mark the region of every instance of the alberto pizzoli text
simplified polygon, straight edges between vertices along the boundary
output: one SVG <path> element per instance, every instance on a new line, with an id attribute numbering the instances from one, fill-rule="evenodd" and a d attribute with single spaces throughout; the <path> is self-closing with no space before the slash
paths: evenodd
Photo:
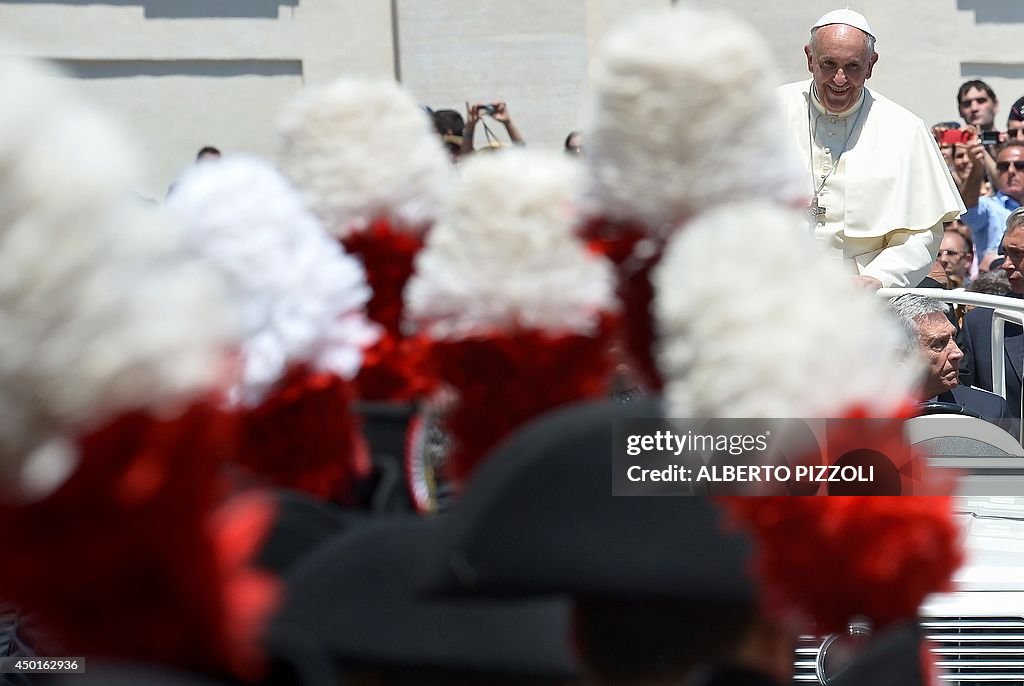
<path id="1" fill-rule="evenodd" d="M 647 469 L 634 465 L 627 470 L 627 477 L 631 482 L 734 483 L 738 482 L 755 483 L 824 482 L 855 482 L 872 483 L 874 479 L 874 466 L 832 465 L 799 465 L 792 467 L 786 465 L 770 466 L 748 465 L 703 465 L 698 468 L 689 468 L 679 465 L 673 465 L 660 469 Z"/>
<path id="2" fill-rule="evenodd" d="M 647 452 L 678 456 L 688 453 L 683 463 L 657 466 L 629 465 L 625 471 L 629 482 L 732 483 L 852 482 L 874 483 L 874 465 L 804 465 L 772 464 L 766 459 L 771 431 L 754 434 L 701 434 L 690 431 L 683 433 L 660 430 L 649 433 L 626 435 L 626 454 L 632 458 Z M 711 452 L 744 458 L 732 464 L 707 464 L 698 455 Z"/>

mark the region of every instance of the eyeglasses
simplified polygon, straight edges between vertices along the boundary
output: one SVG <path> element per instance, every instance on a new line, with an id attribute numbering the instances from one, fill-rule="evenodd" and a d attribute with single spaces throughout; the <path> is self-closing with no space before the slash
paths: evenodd
<path id="1" fill-rule="evenodd" d="M 965 255 L 969 253 L 966 251 L 961 251 L 949 249 L 941 249 L 937 252 L 939 256 L 954 256 Z"/>
<path id="2" fill-rule="evenodd" d="M 1011 163 L 1016 171 L 1024 171 L 1024 160 L 1016 160 L 1014 161 L 1000 161 L 996 163 L 996 168 L 1000 173 L 1008 171 Z"/>

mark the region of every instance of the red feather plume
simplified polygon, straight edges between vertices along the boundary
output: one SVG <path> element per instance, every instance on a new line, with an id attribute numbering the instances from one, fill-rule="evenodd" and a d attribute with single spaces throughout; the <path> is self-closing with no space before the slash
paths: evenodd
<path id="1" fill-rule="evenodd" d="M 235 447 L 234 420 L 202 403 L 174 420 L 159 420 L 141 411 L 126 414 L 78 440 L 79 466 L 67 481 L 44 499 L 25 505 L 0 505 L 0 546 L 4 551 L 4 564 L 0 566 L 0 584 L 7 598 L 28 614 L 63 653 L 113 657 L 175 665 L 207 672 L 230 673 L 243 678 L 258 678 L 262 669 L 256 638 L 276 601 L 276 582 L 245 567 L 254 544 L 268 528 L 271 514 L 265 504 L 221 514 L 217 527 L 210 520 L 225 488 L 220 476 L 224 459 Z M 226 529 L 247 531 L 242 547 L 236 537 L 224 534 Z"/>
<path id="2" fill-rule="evenodd" d="M 427 369 L 430 340 L 420 333 L 404 337 L 382 336 L 375 345 L 364 352 L 363 364 L 354 382 L 361 400 L 382 402 L 406 402 L 428 394 L 437 383 Z"/>
<path id="3" fill-rule="evenodd" d="M 323 499 L 345 502 L 352 500 L 355 482 L 369 474 L 370 466 L 356 419 L 351 410 L 352 398 L 351 385 L 333 373 L 313 371 L 304 365 L 294 365 L 275 386 L 261 404 L 244 413 L 242 444 L 235 461 L 273 486 L 302 490 Z"/>
<path id="4" fill-rule="evenodd" d="M 456 341 L 438 341 L 433 344 L 432 358 L 441 380 L 453 388 L 457 395 L 456 405 L 442 418 L 443 425 L 454 440 L 447 466 L 456 482 L 463 482 L 490 450 L 515 429 L 533 417 L 563 404 L 606 395 L 613 363 L 611 349 L 616 320 L 614 316 L 604 315 L 597 334 L 592 337 L 580 335 L 556 335 L 541 331 L 524 331 Z"/>
<path id="5" fill-rule="evenodd" d="M 362 260 L 373 295 L 367 307 L 369 318 L 383 326 L 386 331 L 377 344 L 367 351 L 362 368 L 356 380 L 359 395 L 363 400 L 380 401 L 403 401 L 411 399 L 429 390 L 429 384 L 418 368 L 424 353 L 425 340 L 419 336 L 405 336 L 401 329 L 404 304 L 402 296 L 406 284 L 414 271 L 414 260 L 424 243 L 424 231 L 395 228 L 387 219 L 376 219 L 367 229 L 352 233 L 341 240 L 345 249 Z"/>
<path id="6" fill-rule="evenodd" d="M 783 614 L 795 608 L 813 620 L 820 632 L 842 632 L 855 617 L 866 617 L 878 628 L 916 616 L 919 606 L 927 595 L 948 589 L 949 580 L 961 561 L 959 530 L 952 516 L 952 499 L 948 496 L 794 496 L 784 497 L 727 499 L 732 510 L 753 530 L 758 547 L 756 570 L 768 609 Z"/>
<path id="7" fill-rule="evenodd" d="M 650 236 L 641 225 L 628 222 L 615 222 L 600 218 L 590 218 L 580 229 L 580 234 L 592 251 L 605 256 L 615 264 L 617 275 L 617 294 L 623 306 L 622 327 L 620 333 L 629 364 L 648 388 L 659 391 L 664 385 L 654 357 L 655 335 L 652 310 L 654 291 L 650 278 L 653 270 L 660 260 L 664 247 L 663 241 Z"/>
<path id="8" fill-rule="evenodd" d="M 850 411 L 836 438 L 829 434 L 829 464 L 850 448 L 875 448 L 894 460 L 912 459 L 900 469 L 913 474 L 913 485 L 904 480 L 903 492 L 926 493 L 931 495 L 856 496 L 725 497 L 720 499 L 733 514 L 733 522 L 752 531 L 757 548 L 755 570 L 767 609 L 785 616 L 795 609 L 812 620 L 820 632 L 843 632 L 854 618 L 867 618 L 877 628 L 917 617 L 918 608 L 928 594 L 948 590 L 952 576 L 962 562 L 961 531 L 953 515 L 952 484 L 930 470 L 920 456 L 911 457 L 902 441 L 901 421 L 915 412 L 912 404 L 905 403 L 895 419 L 887 420 L 880 432 L 873 432 L 869 411 L 862 407 Z M 857 432 L 858 420 L 865 420 L 862 431 Z"/>

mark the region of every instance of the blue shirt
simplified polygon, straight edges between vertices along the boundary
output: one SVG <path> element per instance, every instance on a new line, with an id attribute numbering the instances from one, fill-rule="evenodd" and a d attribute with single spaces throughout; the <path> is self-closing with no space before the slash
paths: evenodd
<path id="1" fill-rule="evenodd" d="M 1006 221 L 1012 211 L 1020 207 L 1020 203 L 998 190 L 993 196 L 979 196 L 978 205 L 968 209 L 961 219 L 971 229 L 977 254 L 979 261 L 987 251 L 997 251 L 1006 227 Z"/>

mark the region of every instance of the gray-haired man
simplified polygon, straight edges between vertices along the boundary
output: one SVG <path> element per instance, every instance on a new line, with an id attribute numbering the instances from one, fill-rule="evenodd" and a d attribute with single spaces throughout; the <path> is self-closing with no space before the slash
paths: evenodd
<path id="1" fill-rule="evenodd" d="M 1010 419 L 1009 408 L 1006 401 L 998 395 L 959 384 L 959 368 L 964 355 L 955 341 L 956 329 L 947 317 L 947 306 L 936 298 L 907 294 L 890 300 L 890 307 L 907 332 L 908 348 L 920 355 L 926 365 L 926 375 L 922 383 L 919 398 L 922 402 L 935 401 L 959 405 L 975 412 L 990 421 Z"/>

